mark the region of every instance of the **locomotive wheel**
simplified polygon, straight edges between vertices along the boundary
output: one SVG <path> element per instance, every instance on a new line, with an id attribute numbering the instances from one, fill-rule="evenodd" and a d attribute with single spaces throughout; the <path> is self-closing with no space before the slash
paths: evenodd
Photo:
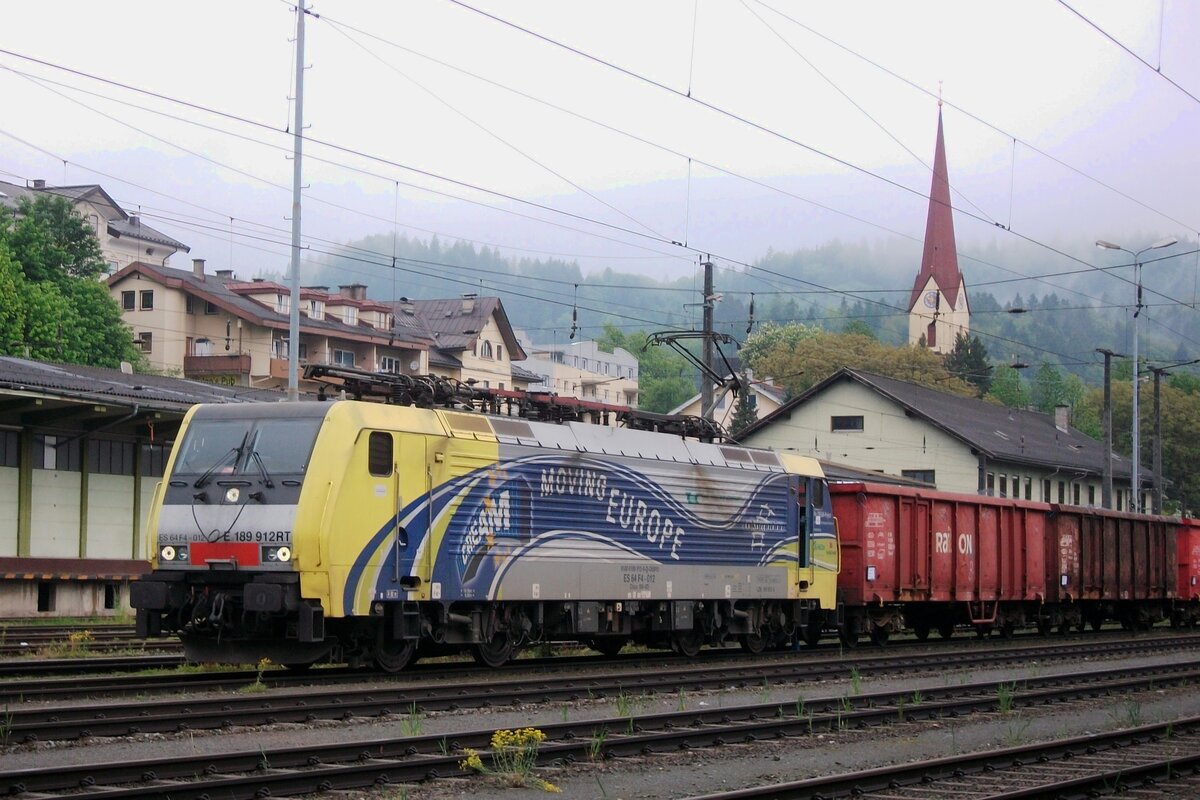
<path id="1" fill-rule="evenodd" d="M 684 656 L 688 658 L 695 658 L 699 654 L 702 643 L 702 639 L 700 633 L 693 631 L 678 632 L 672 636 L 672 649 Z"/>
<path id="2" fill-rule="evenodd" d="M 391 640 L 377 643 L 374 655 L 374 661 L 377 667 L 384 672 L 393 673 L 399 672 L 409 665 L 413 660 L 417 645 L 416 640 Z"/>
<path id="3" fill-rule="evenodd" d="M 614 657 L 621 651 L 628 641 L 623 637 L 603 637 L 589 640 L 587 643 L 588 647 L 598 652 L 607 657 Z"/>
<path id="4" fill-rule="evenodd" d="M 920 641 L 925 641 L 927 640 L 931 630 L 930 625 L 926 622 L 920 622 L 913 625 L 913 631 L 916 638 Z"/>
<path id="5" fill-rule="evenodd" d="M 810 622 L 807 626 L 802 629 L 802 638 L 806 645 L 814 648 L 818 643 L 822 634 L 822 625 L 818 622 Z"/>
<path id="6" fill-rule="evenodd" d="M 940 637 L 945 640 L 952 638 L 955 626 L 952 622 L 941 622 L 938 627 L 938 632 Z"/>
<path id="7" fill-rule="evenodd" d="M 314 661 L 308 661 L 304 662 L 299 662 L 285 663 L 281 665 L 288 671 L 295 673 L 303 673 L 308 671 L 316 662 Z"/>
<path id="8" fill-rule="evenodd" d="M 767 639 L 760 633 L 753 633 L 740 635 L 739 640 L 741 648 L 748 653 L 755 655 L 761 654 L 766 649 L 767 643 Z"/>
<path id="9" fill-rule="evenodd" d="M 473 646 L 472 655 L 475 661 L 481 665 L 496 668 L 503 666 L 515 656 L 516 648 L 506 632 L 496 633 L 490 643 L 480 643 Z"/>
<path id="10" fill-rule="evenodd" d="M 886 628 L 878 627 L 874 627 L 871 631 L 870 637 L 873 644 L 877 646 L 882 647 L 886 645 L 890 637 L 890 633 Z"/>

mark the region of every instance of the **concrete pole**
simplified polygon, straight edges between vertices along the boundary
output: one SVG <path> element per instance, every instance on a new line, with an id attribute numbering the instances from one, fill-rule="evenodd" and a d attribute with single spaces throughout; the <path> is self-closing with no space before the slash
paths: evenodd
<path id="1" fill-rule="evenodd" d="M 295 76 L 295 100 L 292 204 L 290 294 L 290 308 L 288 348 L 288 400 L 298 401 L 300 275 L 301 231 L 301 191 L 302 181 L 304 66 L 305 0 L 297 0 L 297 30 Z"/>

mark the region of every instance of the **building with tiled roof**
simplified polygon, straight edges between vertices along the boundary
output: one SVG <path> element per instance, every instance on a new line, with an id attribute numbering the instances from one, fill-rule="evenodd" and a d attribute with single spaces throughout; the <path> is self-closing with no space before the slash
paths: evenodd
<path id="1" fill-rule="evenodd" d="M 217 383 L 274 388 L 287 386 L 291 292 L 280 284 L 263 280 L 239 281 L 230 269 L 207 273 L 203 259 L 194 259 L 191 271 L 136 262 L 107 278 L 110 291 L 151 366 L 164 372 Z M 299 363 L 335 364 L 369 370 L 423 374 L 430 369 L 429 352 L 434 339 L 419 326 L 394 323 L 391 306 L 367 298 L 363 284 L 349 284 L 332 293 L 327 287 L 306 287 L 301 290 Z"/>
<path id="2" fill-rule="evenodd" d="M 71 201 L 75 210 L 94 230 L 109 272 L 113 273 L 130 264 L 139 261 L 166 265 L 170 257 L 178 251 L 189 252 L 190 248 L 185 244 L 145 224 L 139 215 L 128 213 L 99 185 L 48 186 L 43 180 L 34 180 L 27 187 L 0 181 L 0 204 L 16 209 L 24 198 L 34 198 L 39 194 L 58 195 Z"/>
<path id="3" fill-rule="evenodd" d="M 1129 507 L 1130 462 L 1105 450 L 1104 445 L 1069 425 L 1065 405 L 1054 415 L 1005 407 L 982 400 L 949 394 L 926 386 L 846 368 L 795 397 L 742 432 L 738 438 L 743 444 L 810 455 L 856 468 L 930 483 L 942 490 L 1101 507 L 1106 455 L 1111 461 L 1114 485 L 1113 506 L 1118 511 Z"/>
<path id="4" fill-rule="evenodd" d="M 465 294 L 458 298 L 421 300 L 402 298 L 389 306 L 394 312 L 398 331 L 405 325 L 425 336 L 430 340 L 429 373 L 472 383 L 482 388 L 522 390 L 529 386 L 531 374 L 528 370 L 514 369 L 514 362 L 526 359 L 526 353 L 516 336 L 499 298 Z"/>

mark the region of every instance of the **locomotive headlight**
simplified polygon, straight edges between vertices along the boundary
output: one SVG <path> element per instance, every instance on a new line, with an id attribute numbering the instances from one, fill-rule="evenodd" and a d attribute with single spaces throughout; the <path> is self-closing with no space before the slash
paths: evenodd
<path id="1" fill-rule="evenodd" d="M 188 548 L 182 545 L 177 547 L 169 545 L 165 545 L 160 550 L 160 560 L 166 562 L 174 562 L 179 563 L 188 561 Z"/>
<path id="2" fill-rule="evenodd" d="M 270 546 L 263 548 L 263 557 L 264 561 L 271 562 L 285 563 L 290 561 L 292 553 L 289 547 L 285 546 Z"/>

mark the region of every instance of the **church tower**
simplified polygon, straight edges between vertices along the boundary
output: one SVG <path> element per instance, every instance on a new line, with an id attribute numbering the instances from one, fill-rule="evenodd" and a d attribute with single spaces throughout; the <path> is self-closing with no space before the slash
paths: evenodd
<path id="1" fill-rule="evenodd" d="M 923 337 L 927 347 L 939 353 L 949 353 L 953 348 L 957 334 L 969 335 L 969 306 L 964 282 L 958 266 L 943 135 L 941 105 L 939 101 L 935 155 L 922 262 L 911 293 L 909 309 L 909 345 L 918 345 Z"/>

